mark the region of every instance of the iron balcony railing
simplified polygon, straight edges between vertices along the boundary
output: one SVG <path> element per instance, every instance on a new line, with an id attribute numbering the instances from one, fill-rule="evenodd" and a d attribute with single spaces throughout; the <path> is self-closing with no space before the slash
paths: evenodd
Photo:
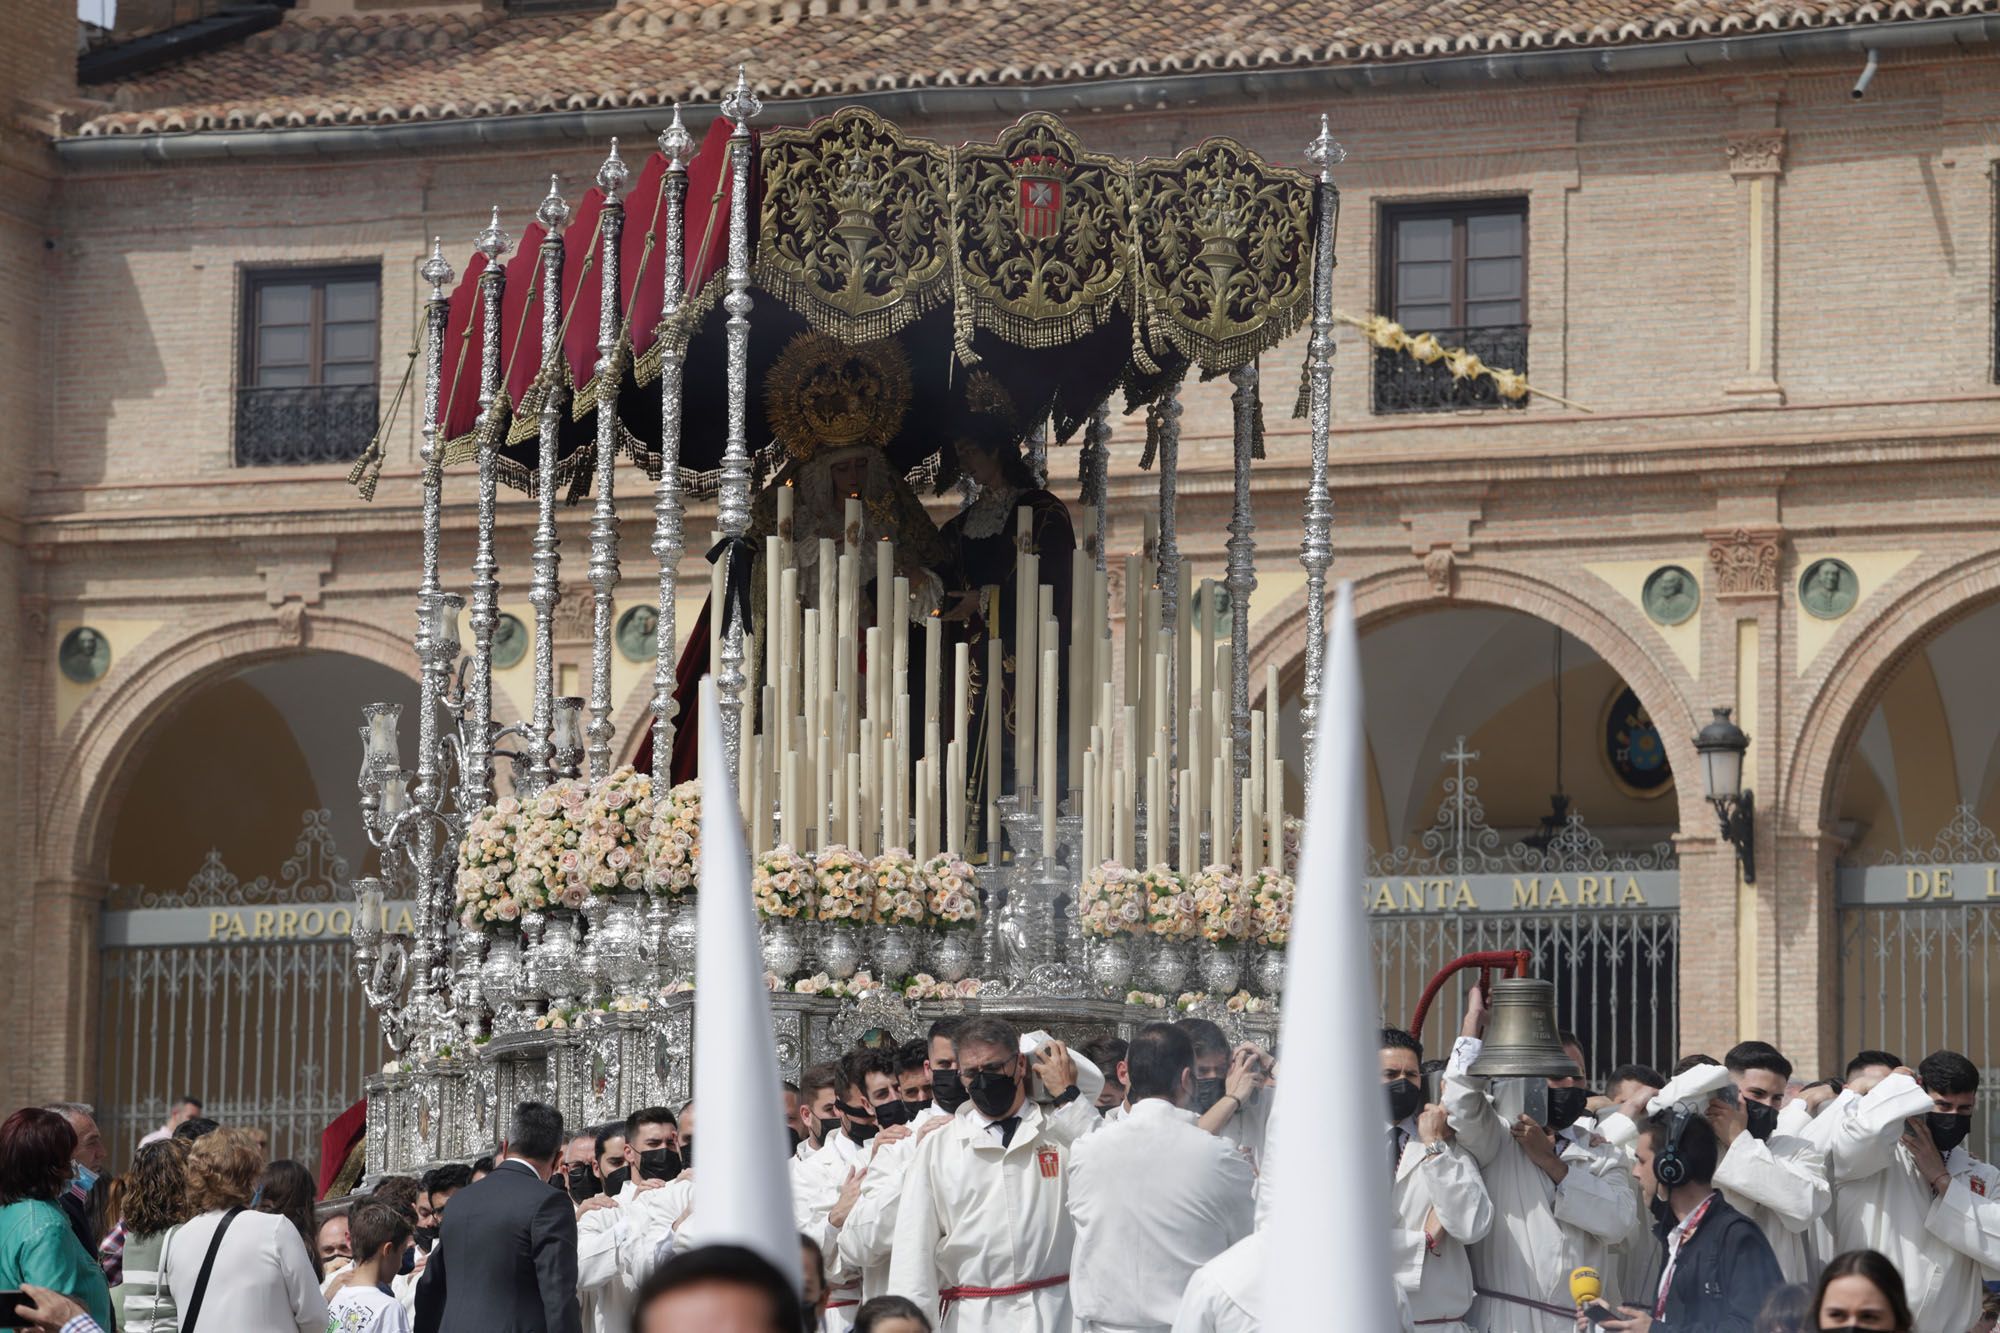
<path id="1" fill-rule="evenodd" d="M 378 398 L 375 384 L 272 388 L 262 387 L 238 389 L 234 457 L 238 466 L 269 466 L 348 462 L 360 455 L 376 429 Z"/>
<path id="2" fill-rule="evenodd" d="M 1430 412 L 1526 406 L 1526 396 L 1511 402 L 1498 396 L 1491 379 L 1455 380 L 1443 359 L 1427 364 L 1404 351 L 1376 348 L 1373 363 L 1373 405 L 1377 414 Z M 1488 367 L 1528 374 L 1528 324 L 1467 328 L 1435 328 L 1428 330 L 1445 349 L 1463 347 L 1477 355 Z"/>

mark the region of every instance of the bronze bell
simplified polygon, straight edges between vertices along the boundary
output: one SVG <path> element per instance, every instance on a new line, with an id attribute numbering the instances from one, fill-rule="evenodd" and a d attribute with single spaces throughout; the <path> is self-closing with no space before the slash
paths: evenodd
<path id="1" fill-rule="evenodd" d="M 1475 1077 L 1514 1077 L 1518 1076 L 1581 1077 L 1582 1072 L 1562 1048 L 1555 1016 L 1555 992 L 1553 983 L 1541 979 L 1501 978 L 1493 983 L 1487 1031 L 1481 1053 L 1468 1072 Z"/>

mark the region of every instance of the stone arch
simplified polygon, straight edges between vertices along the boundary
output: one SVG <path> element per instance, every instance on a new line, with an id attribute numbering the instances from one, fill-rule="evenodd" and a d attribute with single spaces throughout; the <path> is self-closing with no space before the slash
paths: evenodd
<path id="1" fill-rule="evenodd" d="M 312 613 L 293 634 L 273 616 L 230 616 L 168 638 L 163 630 L 117 664 L 85 702 L 60 738 L 52 778 L 40 799 L 37 854 L 39 880 L 98 882 L 104 878 L 108 853 L 108 813 L 115 809 L 122 782 L 130 780 L 132 751 L 174 704 L 229 672 L 269 659 L 311 651 L 345 652 L 414 677 L 414 654 L 409 640 L 369 621 Z"/>
<path id="2" fill-rule="evenodd" d="M 1487 606 L 1520 612 L 1558 626 L 1590 647 L 1625 680 L 1658 723 L 1674 772 L 1693 775 L 1699 771 L 1692 740 L 1698 725 L 1679 673 L 1662 670 L 1663 653 L 1650 653 L 1618 616 L 1543 578 L 1522 571 L 1468 562 L 1457 567 L 1454 595 L 1441 598 L 1421 566 L 1399 566 L 1354 578 L 1355 608 L 1361 632 L 1401 616 L 1461 606 Z M 1301 586 L 1264 618 L 1265 629 L 1251 645 L 1251 682 L 1262 682 L 1266 664 L 1278 665 L 1281 691 L 1300 685 L 1306 640 L 1305 589 Z M 1695 782 L 1676 783 L 1678 826 L 1683 830 L 1704 829 L 1713 817 Z"/>
<path id="3" fill-rule="evenodd" d="M 1782 778 L 1781 827 L 1814 831 L 1830 826 L 1836 815 L 1835 804 L 1846 782 L 1858 735 L 1904 662 L 1961 617 L 1992 602 L 2000 592 L 2000 551 L 1990 551 L 1933 572 L 1866 621 L 1851 627 L 1837 642 L 1821 688 L 1807 708 L 1795 741 L 1788 748 L 1788 767 Z"/>

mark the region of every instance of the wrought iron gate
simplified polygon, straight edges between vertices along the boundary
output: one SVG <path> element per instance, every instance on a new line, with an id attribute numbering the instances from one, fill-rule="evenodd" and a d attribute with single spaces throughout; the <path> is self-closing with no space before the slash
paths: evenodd
<path id="1" fill-rule="evenodd" d="M 1617 1064 L 1635 1061 L 1669 1069 L 1678 1057 L 1679 871 L 1670 842 L 1631 852 L 1610 852 L 1573 811 L 1545 847 L 1505 845 L 1499 832 L 1487 826 L 1476 779 L 1465 767 L 1480 756 L 1465 749 L 1463 739 L 1442 759 L 1455 767 L 1444 783 L 1444 801 L 1416 847 L 1369 857 L 1367 887 L 1373 948 L 1385 1022 L 1406 1025 L 1428 980 L 1449 961 L 1465 953 L 1486 950 L 1527 950 L 1533 975 L 1555 982 L 1560 1023 L 1581 1037 L 1592 1075 L 1601 1076 Z M 1474 978 L 1462 973 L 1442 992 L 1422 1033 L 1428 1055 L 1446 1054 Z"/>
<path id="2" fill-rule="evenodd" d="M 1913 1067 L 1929 1052 L 1945 1047 L 1962 1053 L 1980 1067 L 1985 1087 L 2000 1079 L 2000 947 L 2000 837 L 1980 822 L 1971 806 L 1962 804 L 1929 847 L 1905 847 L 1868 866 L 1844 864 L 1837 869 L 1840 974 L 1839 1047 L 1843 1060 L 1862 1049 L 1886 1049 Z M 1989 1144 L 2000 1143 L 2000 1105 L 1986 1096 L 1975 1119 L 1973 1150 L 1983 1156 Z"/>
<path id="3" fill-rule="evenodd" d="M 169 1105 L 183 1095 L 199 1096 L 212 1119 L 265 1132 L 271 1157 L 317 1162 L 320 1132 L 362 1094 L 364 1076 L 381 1067 L 387 1053 L 355 979 L 348 936 L 353 919 L 347 867 L 333 843 L 327 810 L 306 812 L 295 851 L 276 876 L 240 881 L 213 850 L 182 891 L 157 893 L 141 888 L 115 888 L 106 904 L 101 959 L 98 1092 L 99 1122 L 116 1163 L 127 1161 L 139 1138 L 162 1121 Z"/>

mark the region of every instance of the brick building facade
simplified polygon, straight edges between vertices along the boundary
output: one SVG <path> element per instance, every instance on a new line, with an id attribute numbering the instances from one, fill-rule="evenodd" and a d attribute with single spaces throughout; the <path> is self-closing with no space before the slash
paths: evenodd
<path id="1" fill-rule="evenodd" d="M 358 17 L 310 0 L 271 31 L 114 84 L 76 85 L 65 5 L 37 0 L 0 57 L 16 106 L 0 139 L 1 395 L 15 429 L 0 456 L 5 571 L 19 595 L 0 600 L 0 649 L 19 665 L 0 794 L 16 801 L 0 960 L 30 1037 L 0 1051 L 0 1081 L 36 1098 L 91 1089 L 99 1007 L 95 921 L 141 756 L 178 709 L 249 666 L 307 652 L 339 652 L 407 674 L 416 564 L 417 434 L 405 413 L 374 503 L 356 501 L 341 464 L 241 466 L 235 440 L 247 272 L 270 266 L 379 265 L 378 388 L 392 394 L 422 308 L 417 265 L 435 234 L 459 267 L 493 202 L 518 233 L 551 170 L 581 190 L 612 132 L 643 143 L 664 121 L 660 100 L 714 89 L 738 57 L 767 84 L 768 122 L 869 98 L 901 125 L 945 141 L 991 136 L 1029 107 L 1059 111 L 1094 149 L 1137 157 L 1222 132 L 1293 164 L 1324 110 L 1344 145 L 1337 306 L 1358 313 L 1393 306 L 1391 231 L 1413 206 L 1506 204 L 1522 217 L 1518 299 L 1530 381 L 1587 408 L 1384 411 L 1371 347 L 1343 327 L 1335 368 L 1335 574 L 1354 581 L 1365 634 L 1435 615 L 1434 649 L 1454 654 L 1454 615 L 1497 609 L 1553 625 L 1638 696 L 1682 781 L 1625 823 L 1675 839 L 1681 885 L 1680 1046 L 1711 1051 L 1759 1035 L 1821 1069 L 1855 1041 L 1831 999 L 1856 985 L 1842 961 L 1835 861 L 1926 842 L 1959 804 L 1997 824 L 1991 780 L 1918 793 L 1912 775 L 1984 735 L 1986 702 L 1953 686 L 1965 663 L 1936 666 L 1941 722 L 1886 721 L 1906 781 L 1885 780 L 1862 742 L 1912 660 L 1993 604 L 2000 584 L 2000 393 L 1995 389 L 1996 23 L 1977 6 L 1724 6 L 1694 25 L 1632 0 L 1571 21 L 1497 22 L 1490 35 L 1444 17 L 1316 41 L 1233 30 L 1123 34 L 1023 28 L 1015 45 L 1061 40 L 1066 65 L 999 69 L 1009 34 L 972 7 L 695 6 L 513 20 L 499 8 L 374 5 Z M 1305 619 L 1296 560 L 1307 439 L 1288 412 L 1301 360 L 1291 345 L 1264 358 L 1270 456 L 1257 467 L 1256 681 L 1271 662 L 1295 708 Z M 1187 392 L 1179 513 L 1184 555 L 1219 579 L 1230 503 L 1227 384 Z M 1746 885 L 1700 789 L 1691 738 L 1721 704 L 1750 731 L 1759 877 Z M 1158 481 L 1137 468 L 1137 418 L 1112 443 L 1113 550 L 1132 547 Z M 1545 792 L 1543 744 L 1489 756 L 1488 804 L 1524 825 Z M 1827 558 L 1859 577 L 1851 608 L 1824 620 L 1801 604 L 1800 576 Z M 88 686 L 64 680 L 56 658 L 65 634 L 88 623 L 111 640 L 110 669 Z M 1648 616 L 1643 581 L 1665 564 L 1693 575 L 1700 607 L 1678 626 Z M 1435 765 L 1426 750 L 1415 801 L 1374 794 L 1378 837 L 1393 846 L 1424 824 Z M 524 604 L 530 505 L 509 499 L 502 603 Z M 446 570 L 469 566 L 472 481 L 448 479 Z M 790 72 L 836 68 L 851 45 L 855 70 L 929 67 L 929 79 L 877 77 L 866 91 Z M 634 742 L 650 683 L 636 667 L 620 683 L 621 746 Z M 1591 771 L 1574 782 L 1588 813 L 1621 799 Z M 629 89 L 616 66 L 645 56 L 674 69 Z M 648 521 L 642 487 L 631 484 L 628 532 Z M 1881 63 L 1863 98 L 1851 94 L 1871 47 Z M 571 64 L 591 41 L 607 61 L 602 75 Z M 629 554 L 621 605 L 646 595 Z M 1370 733 L 1375 753 L 1431 740 Z M 1375 695 L 1406 688 L 1393 670 L 1369 681 Z M 955 21 L 980 35 L 952 59 Z M 587 519 L 563 519 L 573 560 Z M 1873 812 L 1855 816 L 1862 767 Z"/>

